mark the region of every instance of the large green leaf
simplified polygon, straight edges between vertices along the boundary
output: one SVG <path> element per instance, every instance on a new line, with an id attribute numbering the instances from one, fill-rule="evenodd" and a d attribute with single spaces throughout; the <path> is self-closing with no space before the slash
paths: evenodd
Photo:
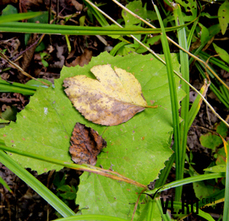
<path id="1" fill-rule="evenodd" d="M 65 67 L 62 70 L 60 79 L 55 80 L 55 88 L 39 88 L 28 104 L 25 109 L 18 114 L 16 123 L 13 122 L 8 126 L 2 129 L 0 135 L 7 146 L 12 146 L 19 149 L 24 150 L 62 160 L 69 162 L 71 161 L 68 151 L 71 134 L 76 123 L 79 122 L 93 128 L 100 134 L 102 134 L 108 145 L 98 157 L 97 165 L 107 169 L 111 169 L 125 176 L 145 185 L 157 178 L 159 172 L 164 166 L 164 162 L 169 158 L 172 153 L 170 146 L 173 127 L 172 126 L 171 110 L 166 70 L 165 66 L 159 61 L 151 55 L 145 55 L 131 54 L 125 57 L 112 57 L 106 51 L 99 56 L 95 58 L 87 65 L 83 67 L 78 66 L 69 68 Z M 134 74 L 139 81 L 142 87 L 143 94 L 149 105 L 158 105 L 158 108 L 154 109 L 149 108 L 138 114 L 127 122 L 117 126 L 107 127 L 93 124 L 85 119 L 72 105 L 70 101 L 63 91 L 63 80 L 68 77 L 82 74 L 94 78 L 90 70 L 94 66 L 100 64 L 110 64 L 126 70 Z M 130 218 L 132 214 L 135 202 L 141 189 L 130 184 L 116 181 L 93 174 L 84 173 L 81 177 L 81 182 L 77 196 L 77 203 L 79 203 L 81 208 L 89 208 L 81 211 L 84 214 L 107 214 L 124 218 Z M 60 166 L 35 160 L 12 154 L 12 157 L 24 167 L 29 167 L 41 173 L 53 169 L 60 170 Z M 174 67 L 178 72 L 179 68 L 177 57 L 174 53 L 172 56 Z M 179 79 L 176 78 L 177 87 L 180 100 L 183 94 L 179 87 Z"/>

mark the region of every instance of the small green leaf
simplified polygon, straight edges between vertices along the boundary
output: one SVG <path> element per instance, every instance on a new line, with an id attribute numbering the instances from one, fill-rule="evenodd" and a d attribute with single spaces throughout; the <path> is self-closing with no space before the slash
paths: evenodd
<path id="1" fill-rule="evenodd" d="M 60 196 L 65 199 L 70 200 L 74 200 L 76 197 L 76 193 L 74 192 L 67 192 L 65 193 L 61 193 Z"/>
<path id="2" fill-rule="evenodd" d="M 229 21 L 229 1 L 227 0 L 219 7 L 218 14 L 218 16 L 219 22 L 223 36 L 225 34 Z"/>
<path id="3" fill-rule="evenodd" d="M 222 140 L 219 136 L 209 133 L 206 134 L 201 136 L 200 139 L 201 145 L 205 147 L 210 149 L 214 149 L 220 145 L 221 143 L 222 145 Z"/>
<path id="4" fill-rule="evenodd" d="M 142 2 L 139 0 L 137 1 L 135 1 L 131 2 L 125 6 L 129 9 L 129 10 L 133 12 L 139 16 L 144 19 L 147 17 L 147 9 L 142 7 Z M 139 24 L 141 23 L 141 20 L 140 20 L 132 15 L 128 12 L 124 10 L 122 12 L 122 16 L 124 19 L 126 27 Z"/>
<path id="5" fill-rule="evenodd" d="M 206 183 L 203 181 L 199 182 L 195 182 L 193 183 L 193 187 L 195 194 L 195 196 L 199 199 L 207 198 L 208 196 L 213 194 L 219 191 L 214 185 L 215 185 L 215 181 L 214 180 L 210 180 Z M 211 172 L 213 172 L 212 170 Z"/>
<path id="6" fill-rule="evenodd" d="M 43 60 L 41 60 L 41 61 L 44 66 L 44 67 L 48 67 L 49 65 L 47 61 Z"/>
<path id="7" fill-rule="evenodd" d="M 222 165 L 224 164 L 220 164 L 220 165 L 213 166 L 205 169 L 203 170 L 206 171 L 214 173 L 215 172 L 216 173 L 221 172 L 225 172 L 226 170 L 226 164 Z"/>
<path id="8" fill-rule="evenodd" d="M 191 12 L 191 15 L 187 16 L 184 17 L 184 21 L 189 21 L 194 20 L 197 16 L 197 2 L 194 0 L 185 1 L 183 0 L 176 0 L 176 4 L 177 3 L 184 7 L 186 12 L 188 13 L 186 14 L 190 14 Z"/>
<path id="9" fill-rule="evenodd" d="M 73 189 L 68 185 L 63 185 L 61 186 L 57 189 L 57 190 L 65 192 L 70 191 Z"/>
<path id="10" fill-rule="evenodd" d="M 18 12 L 17 8 L 16 8 L 13 6 L 9 4 L 2 10 L 2 16 L 8 15 L 17 14 Z"/>
<path id="11" fill-rule="evenodd" d="M 209 32 L 207 28 L 200 23 L 199 22 L 199 26 L 201 27 L 201 43 L 203 44 L 208 41 L 209 37 Z"/>
<path id="12" fill-rule="evenodd" d="M 217 127 L 216 132 L 219 133 L 222 137 L 226 137 L 227 135 L 228 129 L 226 125 L 222 122 L 221 121 Z"/>
<path id="13" fill-rule="evenodd" d="M 36 23 L 37 22 L 47 24 L 48 23 L 48 19 L 49 13 L 47 10 L 45 13 L 44 11 L 41 15 L 28 19 L 28 22 L 32 23 Z"/>
<path id="14" fill-rule="evenodd" d="M 227 53 L 228 52 L 218 46 L 214 43 L 213 44 L 214 48 L 217 53 L 221 59 L 229 64 L 229 54 Z"/>
<path id="15" fill-rule="evenodd" d="M 8 191 L 12 193 L 12 191 L 8 185 L 2 177 L 0 175 L 0 184 L 2 184 Z"/>
<path id="16" fill-rule="evenodd" d="M 17 111 L 16 107 L 12 106 L 13 107 L 7 106 L 5 111 L 2 113 L 0 113 L 1 118 L 4 118 L 2 119 L 12 121 L 16 120 L 16 117 Z"/>
<path id="17" fill-rule="evenodd" d="M 221 164 L 225 165 L 226 161 L 226 155 L 224 147 L 223 147 L 221 148 L 217 151 L 217 152 L 214 157 L 216 158 L 216 164 L 219 165 L 223 165 Z"/>

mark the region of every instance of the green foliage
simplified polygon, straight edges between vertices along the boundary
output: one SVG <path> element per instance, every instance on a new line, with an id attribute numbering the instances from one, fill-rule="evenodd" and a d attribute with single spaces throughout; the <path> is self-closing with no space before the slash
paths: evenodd
<path id="1" fill-rule="evenodd" d="M 229 1 L 227 0 L 220 6 L 220 7 L 218 11 L 218 16 L 219 22 L 221 29 L 222 34 L 224 35 L 226 31 L 229 21 Z"/>
<path id="2" fill-rule="evenodd" d="M 61 180 L 60 177 L 59 173 L 56 173 L 54 178 L 53 183 L 57 188 L 57 196 L 60 196 L 60 199 L 61 197 L 66 204 L 68 200 L 75 200 L 77 195 L 77 192 L 78 188 L 71 185 L 72 186 L 68 185 L 65 184 L 66 180 L 65 173 L 64 175 Z"/>
<path id="3" fill-rule="evenodd" d="M 218 54 L 220 58 L 228 64 L 229 64 L 229 54 L 226 52 L 228 51 L 226 51 L 215 44 L 213 43 L 214 48 L 215 50 Z"/>
<path id="4" fill-rule="evenodd" d="M 2 16 L 8 15 L 17 14 L 18 12 L 17 8 L 16 8 L 13 6 L 9 4 L 2 10 Z"/>
<path id="5" fill-rule="evenodd" d="M 16 116 L 17 112 L 16 107 L 12 106 L 13 107 L 7 106 L 5 111 L 1 113 L 0 112 L 0 117 L 5 120 L 12 121 L 16 120 Z"/>
<path id="6" fill-rule="evenodd" d="M 84 35 L 107 34 L 122 41 L 113 48 L 110 55 L 125 55 L 125 63 L 122 57 L 113 57 L 106 53 L 92 59 L 91 63 L 83 67 L 67 68 L 62 68 L 61 77 L 50 88 L 42 87 L 35 81 L 31 81 L 22 88 L 22 84 L 13 83 L 13 84 L 0 80 L 1 91 L 12 91 L 30 95 L 34 94 L 26 108 L 18 114 L 16 123 L 13 122 L 0 131 L 0 135 L 8 147 L 12 147 L 17 149 L 40 154 L 63 160 L 67 163 L 71 161 L 68 151 L 71 134 L 75 123 L 79 122 L 91 127 L 104 137 L 108 145 L 98 157 L 97 166 L 116 171 L 121 174 L 145 185 L 157 178 L 160 170 L 164 168 L 164 162 L 173 154 L 169 147 L 173 130 L 172 117 L 175 113 L 171 109 L 170 102 L 169 86 L 166 74 L 166 66 L 150 55 L 144 56 L 131 53 L 135 52 L 141 54 L 148 51 L 137 42 L 125 39 L 119 35 L 132 34 L 139 40 L 149 47 L 161 40 L 161 36 L 142 35 L 151 34 L 152 30 L 144 29 L 144 23 L 123 10 L 122 15 L 123 19 L 119 19 L 120 23 L 124 21 L 125 25 L 125 31 L 111 25 L 107 28 L 44 25 L 13 23 L 0 25 L 2 31 L 12 31 L 45 33 L 78 34 Z M 116 66 L 135 74 L 142 86 L 144 95 L 149 105 L 153 103 L 160 106 L 156 109 L 147 109 L 122 125 L 107 128 L 87 121 L 74 109 L 63 91 L 63 80 L 67 77 L 83 74 L 91 78 L 90 68 L 95 65 L 107 63 Z M 79 204 L 82 214 L 91 214 L 94 220 L 108 220 L 107 216 L 101 215 L 111 215 L 110 220 L 115 220 L 123 218 L 130 220 L 138 195 L 142 190 L 137 187 L 123 182 L 119 182 L 94 174 L 85 173 L 81 177 L 81 182 L 78 189 L 65 183 L 65 177 L 55 179 L 54 183 L 57 188 L 57 195 L 61 197 L 63 201 L 74 200 Z M 214 58 L 207 59 L 211 56 L 201 51 L 212 38 L 221 31 L 225 35 L 229 20 L 228 11 L 229 0 L 227 0 L 221 5 L 218 11 L 219 23 L 209 27 L 207 23 L 200 23 L 198 16 L 198 9 L 200 9 L 200 16 L 204 16 L 210 19 L 215 17 L 204 11 L 205 5 L 210 1 L 189 1 L 175 0 L 182 6 L 183 12 L 179 16 L 179 24 L 183 21 L 195 21 L 192 27 L 187 26 L 182 34 L 178 33 L 177 37 L 181 46 L 188 50 L 190 45 L 198 43 L 197 47 L 191 47 L 192 51 L 202 59 L 217 65 L 225 70 L 229 70 L 225 63 Z M 201 144 L 214 152 L 215 161 L 206 169 L 205 179 L 212 172 L 226 172 L 226 156 L 224 147 L 219 148 L 222 144 L 222 139 L 214 133 L 208 133 L 200 137 Z M 135 216 L 135 220 L 161 220 L 160 209 L 154 201 L 147 197 L 141 195 Z M 221 192 L 212 187 L 217 183 L 213 180 L 207 182 L 195 182 L 198 175 L 190 166 L 189 172 L 191 176 L 196 196 L 200 199 L 206 197 L 216 195 Z M 39 161 L 12 154 L 10 159 L 14 159 L 24 167 L 29 167 L 41 173 L 54 169 L 58 170 L 62 168 L 53 164 Z M 126 5 L 128 9 L 150 22 L 157 20 L 156 12 L 147 10 L 146 5 L 142 5 L 141 0 L 131 1 Z M 213 82 L 210 87 L 225 106 L 229 106 L 228 102 L 229 94 L 226 87 L 218 82 Z M 93 14 L 103 27 L 110 25 L 102 15 L 87 3 L 89 9 L 87 13 L 93 23 Z M 0 23 L 11 21 L 14 7 L 9 6 L 0 17 Z M 174 17 L 171 12 L 167 12 L 160 3 L 165 14 L 164 25 L 174 25 Z M 228 53 L 224 49 L 212 44 L 222 60 L 228 63 Z M 172 54 L 172 59 L 167 59 L 167 65 L 172 72 L 172 64 L 176 71 L 179 67 L 176 55 Z M 221 122 L 216 128 L 216 132 L 225 137 L 229 129 Z M 196 66 L 205 79 L 206 64 L 195 62 Z M 175 90 L 179 92 L 179 102 L 184 94 L 178 87 L 179 81 L 177 77 Z M 38 19 L 42 23 L 46 23 L 47 12 L 42 17 L 29 20 L 33 22 Z M 46 53 L 41 53 L 42 62 L 44 66 L 48 66 Z M 213 220 L 210 215 L 201 211 L 200 216 Z M 208 75 L 214 80 L 218 77 L 208 70 Z M 5 112 L 0 116 L 4 119 L 15 120 L 14 118 L 4 117 L 8 114 Z M 180 54 L 180 60 L 183 68 L 182 59 L 186 59 L 184 55 Z M 175 153 L 181 156 L 183 150 L 179 149 Z M 188 37 L 187 42 L 182 45 L 182 40 L 186 39 L 186 32 Z M 176 168 L 184 166 L 178 161 Z M 85 220 L 90 219 L 91 215 L 85 215 Z M 20 20 L 16 13 L 14 20 Z M 158 34 L 162 29 L 154 31 Z M 168 46 L 166 46 L 167 54 L 169 54 Z M 182 138 L 186 147 L 185 137 Z M 9 121 L 1 120 L 4 124 Z M 35 94 L 35 87 L 39 87 Z M 73 217 L 65 220 L 77 219 Z M 183 175 L 182 171 L 177 177 Z M 169 5 L 170 1 L 164 0 Z M 222 185 L 226 182 L 223 178 Z M 222 177 L 219 173 L 217 178 Z M 173 159 L 170 164 L 172 168 Z M 32 16 L 28 12 L 27 16 Z M 87 19 L 79 23 L 84 23 Z M 189 59 L 191 64 L 193 59 Z M 175 144 L 179 143 L 176 139 Z"/>
<path id="7" fill-rule="evenodd" d="M 49 65 L 47 61 L 45 60 L 48 60 L 50 57 L 50 55 L 44 52 L 42 52 L 40 53 L 41 59 L 41 61 L 44 66 L 44 67 L 48 67 Z"/>
<path id="8" fill-rule="evenodd" d="M 165 66 L 150 55 L 146 56 L 136 55 L 132 54 L 125 57 L 125 63 L 120 56 L 113 57 L 106 53 L 102 53 L 101 55 L 94 59 L 87 65 L 83 67 L 63 68 L 61 74 L 61 78 L 55 81 L 55 88 L 39 88 L 28 104 L 25 109 L 18 114 L 16 123 L 13 122 L 8 126 L 1 130 L 1 136 L 7 145 L 20 149 L 50 157 L 63 160 L 67 162 L 72 162 L 68 153 L 69 142 L 75 123 L 79 122 L 91 127 L 104 137 L 108 144 L 106 149 L 99 155 L 97 165 L 101 165 L 105 168 L 111 168 L 125 176 L 147 185 L 151 181 L 157 177 L 160 170 L 164 167 L 164 163 L 170 156 L 172 152 L 170 147 L 172 128 L 170 103 L 168 103 L 169 95 Z M 87 121 L 73 108 L 71 103 L 63 91 L 63 80 L 67 77 L 73 76 L 79 74 L 83 74 L 91 77 L 90 68 L 96 65 L 108 63 L 126 70 L 134 74 L 141 84 L 144 96 L 149 105 L 154 102 L 160 106 L 155 109 L 147 109 L 124 124 L 107 128 Z M 140 192 L 140 189 L 129 184 L 119 182 L 97 175 L 84 173 L 81 178 L 77 200 L 81 208 L 88 206 L 89 210 L 83 210 L 83 213 L 91 213 L 117 215 L 120 217 L 130 217 L 134 206 L 137 197 L 136 192 Z M 12 154 L 11 157 L 25 167 L 29 167 L 36 170 L 40 173 L 54 169 L 58 170 L 62 167 L 48 163 L 42 162 Z M 179 68 L 176 55 L 172 55 L 174 67 Z M 179 89 L 180 99 L 183 92 Z M 176 78 L 177 88 L 179 80 Z M 89 197 L 84 197 L 86 192 Z"/>
<path id="9" fill-rule="evenodd" d="M 215 152 L 214 156 L 215 160 L 215 163 L 214 161 L 205 169 L 204 170 L 207 175 L 210 172 L 225 172 L 226 170 L 226 160 L 225 147 L 223 147 L 216 149 L 218 147 L 223 143 L 222 139 L 219 135 L 215 134 L 209 132 L 209 133 L 205 134 L 200 137 L 201 145 L 211 149 Z M 220 188 L 214 188 L 217 186 L 219 181 L 213 180 L 206 182 L 199 182 L 193 183 L 193 187 L 196 195 L 199 199 L 204 199 L 209 198 L 213 197 L 211 196 L 220 192 Z M 227 134 L 228 130 L 228 129 L 225 124 L 221 122 L 221 123 L 217 124 L 216 127 L 216 132 L 225 138 Z M 225 184 L 225 179 L 221 180 L 220 180 L 223 185 Z"/>
<path id="10" fill-rule="evenodd" d="M 9 5 L 3 10 L 3 14 L 0 17 L 0 24 L 3 24 L 9 22 L 21 20 L 35 17 L 42 14 L 42 12 L 36 12 L 20 13 L 18 14 L 16 10 L 17 10 L 16 8 L 10 5 Z M 18 25 L 20 25 L 20 23 L 15 23 Z M 12 15 L 13 13 L 13 17 Z"/>
<path id="11" fill-rule="evenodd" d="M 0 184 L 2 184 L 8 191 L 12 193 L 12 192 L 9 186 L 8 185 L 0 175 Z"/>
<path id="12" fill-rule="evenodd" d="M 28 22 L 33 23 L 37 23 L 37 22 L 45 24 L 48 24 L 48 18 L 49 14 L 48 11 L 36 17 L 28 19 Z M 35 52 L 39 52 L 45 50 L 46 47 L 43 41 L 38 45 L 37 46 L 35 50 Z M 31 35 L 32 34 L 25 34 L 25 43 L 26 45 L 28 41 Z M 43 67 L 48 67 L 48 63 L 43 59 L 42 60 L 42 64 L 45 66 Z"/>
<path id="13" fill-rule="evenodd" d="M 176 4 L 177 3 L 184 7 L 185 10 L 187 14 L 190 13 L 192 14 L 189 16 L 185 15 L 187 16 L 184 15 L 184 20 L 186 21 L 190 21 L 194 20 L 197 16 L 197 1 L 193 0 L 186 1 L 182 0 L 176 0 Z"/>
<path id="14" fill-rule="evenodd" d="M 214 149 L 219 146 L 222 142 L 221 138 L 219 136 L 209 133 L 208 134 L 202 135 L 200 138 L 201 145 L 208 148 L 213 149 Z"/>
<path id="15" fill-rule="evenodd" d="M 145 4 L 143 8 L 142 5 L 142 1 L 140 0 L 136 0 L 138 1 L 134 1 L 127 4 L 126 7 L 128 9 L 136 14 L 141 17 L 141 18 L 146 20 L 147 19 L 151 21 L 156 20 L 157 20 L 157 18 L 156 13 L 150 10 L 147 10 L 146 7 L 147 5 Z M 140 25 L 144 23 L 126 11 L 124 10 L 122 10 L 122 16 L 125 22 L 125 25 L 126 27 L 136 25 Z"/>
<path id="16" fill-rule="evenodd" d="M 116 54 L 124 56 L 130 54 L 128 53 L 135 52 L 141 54 L 147 51 L 147 49 L 140 45 L 138 42 L 134 41 L 133 43 L 129 42 L 129 43 L 122 41 L 115 46 L 110 53 L 111 55 L 115 55 Z M 146 10 L 146 3 L 143 8 L 142 4 L 141 0 L 137 0 L 129 3 L 125 7 L 139 16 L 143 19 L 149 21 L 157 20 L 157 17 L 155 12 L 150 10 Z M 125 24 L 125 27 L 143 26 L 144 24 L 142 21 L 132 15 L 128 12 L 124 10 L 122 10 L 122 16 L 124 20 Z M 156 36 L 147 36 L 142 39 L 142 35 L 136 35 L 134 36 L 138 38 L 138 40 L 142 40 L 142 41 L 145 45 L 149 47 L 155 43 L 156 42 L 160 40 L 160 35 Z"/>
<path id="17" fill-rule="evenodd" d="M 207 148 L 209 148 L 215 150 L 218 146 L 222 144 L 223 141 L 222 141 L 221 137 L 220 137 L 217 135 L 209 132 L 209 133 L 202 135 L 200 138 L 201 145 Z M 216 132 L 222 136 L 223 137 L 225 137 L 227 133 L 228 129 L 226 125 L 222 122 L 220 124 L 216 125 Z"/>

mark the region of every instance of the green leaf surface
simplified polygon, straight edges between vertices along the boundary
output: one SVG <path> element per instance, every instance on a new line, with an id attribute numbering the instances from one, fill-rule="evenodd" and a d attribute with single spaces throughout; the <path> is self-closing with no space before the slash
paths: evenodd
<path id="1" fill-rule="evenodd" d="M 187 14 L 191 14 L 190 13 L 192 14 L 188 16 L 186 16 L 184 18 L 185 21 L 189 21 L 194 20 L 197 16 L 197 2 L 194 0 L 185 1 L 181 0 L 176 0 L 176 4 L 177 3 L 184 7 Z"/>
<path id="2" fill-rule="evenodd" d="M 156 109 L 147 109 L 143 112 L 124 124 L 117 126 L 108 128 L 103 135 L 108 144 L 107 148 L 102 152 L 98 158 L 97 165 L 101 165 L 104 168 L 110 168 L 130 178 L 146 185 L 151 181 L 157 178 L 160 169 L 164 167 L 164 162 L 172 153 L 169 147 L 171 139 L 172 126 L 171 113 L 171 109 L 169 99 L 169 92 L 166 71 L 166 67 L 150 55 L 144 57 L 144 62 L 142 55 L 137 55 L 132 57 L 129 61 L 130 56 L 125 56 L 125 63 L 120 59 L 116 59 L 115 65 L 130 72 L 135 74 L 135 77 L 141 82 L 143 94 L 149 104 L 154 102 L 160 106 Z M 88 208 L 88 210 L 83 210 L 82 214 L 107 214 L 129 219 L 132 215 L 133 210 L 140 188 L 125 183 L 121 183 L 98 176 L 93 174 L 89 175 L 85 173 L 81 176 L 81 186 L 80 184 L 76 203 L 80 204 L 80 208 Z M 174 67 L 179 68 L 175 55 L 173 55 Z M 136 214 L 136 220 L 139 214 L 139 210 Z M 134 60 L 138 57 L 139 60 Z M 87 197 L 84 196 L 87 192 Z"/>
<path id="3" fill-rule="evenodd" d="M 204 44 L 206 43 L 204 42 L 207 42 L 209 38 L 209 31 L 205 26 L 200 23 L 199 24 L 200 28 L 201 26 L 201 36 L 200 40 L 201 38 L 201 43 Z"/>
<path id="4" fill-rule="evenodd" d="M 13 6 L 9 4 L 2 10 L 2 15 L 1 13 L 2 16 L 11 15 L 12 17 L 12 14 L 17 14 L 18 12 L 17 8 L 16 8 Z"/>
<path id="5" fill-rule="evenodd" d="M 223 165 L 221 164 L 225 165 L 226 161 L 226 155 L 224 147 L 218 149 L 216 154 L 214 156 L 216 159 L 216 164 L 219 165 Z"/>
<path id="6" fill-rule="evenodd" d="M 214 185 L 216 185 L 214 180 L 210 180 L 207 182 L 202 182 L 204 181 L 199 182 L 195 182 L 193 183 L 193 187 L 195 194 L 195 196 L 199 199 L 201 199 L 209 197 L 210 195 L 215 193 L 219 191 L 219 189 L 214 187 L 216 186 Z M 226 172 L 224 171 L 213 171 L 216 172 Z M 212 170 L 211 172 L 213 172 Z"/>
<path id="7" fill-rule="evenodd" d="M 219 22 L 221 29 L 222 34 L 224 35 L 226 31 L 229 21 L 229 1 L 227 0 L 220 6 L 220 7 L 218 11 L 218 16 Z"/>
<path id="8" fill-rule="evenodd" d="M 206 134 L 201 136 L 200 139 L 201 145 L 207 148 L 214 149 L 219 146 L 222 142 L 222 140 L 219 136 L 209 133 Z"/>
<path id="9" fill-rule="evenodd" d="M 119 56 L 115 57 L 110 56 L 106 51 L 99 56 L 95 58 L 87 65 L 83 67 L 78 66 L 69 68 L 65 67 L 62 69 L 60 79 L 55 80 L 55 88 L 38 88 L 36 94 L 30 99 L 30 103 L 17 116 L 17 121 L 4 128 L 0 132 L 0 137 L 4 140 L 6 145 L 12 147 L 65 161 L 71 162 L 70 156 L 68 152 L 70 139 L 75 123 L 79 122 L 97 131 L 107 141 L 107 146 L 98 157 L 97 165 L 107 169 L 111 169 L 129 178 L 146 185 L 158 177 L 158 173 L 164 166 L 164 162 L 171 156 L 172 152 L 170 146 L 173 127 L 172 128 L 171 110 L 169 98 L 169 91 L 166 71 L 166 67 L 159 61 L 151 55 L 145 55 L 131 54 L 123 58 Z M 86 120 L 72 105 L 70 101 L 63 91 L 63 81 L 65 78 L 77 75 L 85 75 L 88 77 L 95 78 L 89 69 L 99 64 L 111 64 L 112 67 L 116 66 L 134 74 L 141 84 L 144 97 L 149 105 L 160 105 L 155 109 L 148 108 L 135 116 L 127 122 L 117 126 L 108 127 L 94 124 Z M 130 184 L 119 182 L 100 176 L 93 174 L 84 173 L 81 177 L 81 182 L 77 196 L 77 203 L 80 204 L 80 208 L 89 208 L 82 210 L 82 214 L 107 214 L 129 219 L 132 215 L 133 209 L 139 193 L 141 189 Z M 54 169 L 58 170 L 62 167 L 55 165 L 35 160 L 12 154 L 13 158 L 25 167 L 29 167 L 41 173 Z M 177 55 L 172 54 L 173 66 L 178 72 L 179 64 L 177 60 Z M 184 94 L 179 87 L 179 79 L 175 76 L 180 101 Z M 141 213 L 137 210 L 136 217 Z"/>
<path id="10" fill-rule="evenodd" d="M 65 218 L 55 219 L 55 221 L 78 221 L 76 220 L 81 221 L 108 221 L 108 220 L 111 221 L 127 221 L 129 220 L 119 218 L 117 217 L 108 216 L 104 215 L 84 215 L 78 216 L 80 215 L 77 215 L 73 216 Z"/>
<path id="11" fill-rule="evenodd" d="M 215 44 L 213 43 L 214 48 L 217 53 L 221 59 L 229 64 L 229 54 L 226 52 L 228 51 L 226 51 Z"/>
<path id="12" fill-rule="evenodd" d="M 142 7 L 142 2 L 140 1 L 133 1 L 126 5 L 126 9 L 127 8 L 131 11 L 139 16 L 144 19 L 147 17 L 147 9 Z M 124 10 L 122 10 L 122 16 L 124 19 L 126 27 L 139 24 L 141 23 L 141 20 L 140 20 L 132 15 L 128 12 Z"/>
<path id="13" fill-rule="evenodd" d="M 28 19 L 28 22 L 34 23 L 38 22 L 41 23 L 45 23 L 43 24 L 48 23 L 48 19 L 49 13 L 50 12 L 46 11 L 41 14 L 41 15 Z"/>
<path id="14" fill-rule="evenodd" d="M 2 177 L 0 175 L 0 184 L 2 184 L 9 192 L 13 193 L 9 186 L 8 185 Z"/>
<path id="15" fill-rule="evenodd" d="M 221 122 L 217 125 L 216 132 L 218 133 L 223 137 L 225 138 L 227 136 L 228 128 L 223 122 Z"/>
<path id="16" fill-rule="evenodd" d="M 219 164 L 221 165 L 218 165 L 204 169 L 204 171 L 213 172 L 217 172 L 215 173 L 222 172 L 226 172 L 226 164 L 222 165 L 224 164 Z"/>

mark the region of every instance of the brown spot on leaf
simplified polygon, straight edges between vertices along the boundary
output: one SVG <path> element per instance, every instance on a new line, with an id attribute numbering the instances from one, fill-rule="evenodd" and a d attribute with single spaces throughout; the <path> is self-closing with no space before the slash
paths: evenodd
<path id="1" fill-rule="evenodd" d="M 150 103 L 153 104 L 156 102 L 154 100 L 150 100 Z"/>
<path id="2" fill-rule="evenodd" d="M 97 155 L 101 152 L 102 148 L 106 147 L 107 143 L 106 142 L 96 131 L 91 128 L 79 123 L 76 123 L 76 124 L 73 131 L 71 139 L 71 145 L 69 151 L 72 157 L 72 159 L 75 163 L 80 164 L 88 164 L 95 165 L 97 160 Z"/>

